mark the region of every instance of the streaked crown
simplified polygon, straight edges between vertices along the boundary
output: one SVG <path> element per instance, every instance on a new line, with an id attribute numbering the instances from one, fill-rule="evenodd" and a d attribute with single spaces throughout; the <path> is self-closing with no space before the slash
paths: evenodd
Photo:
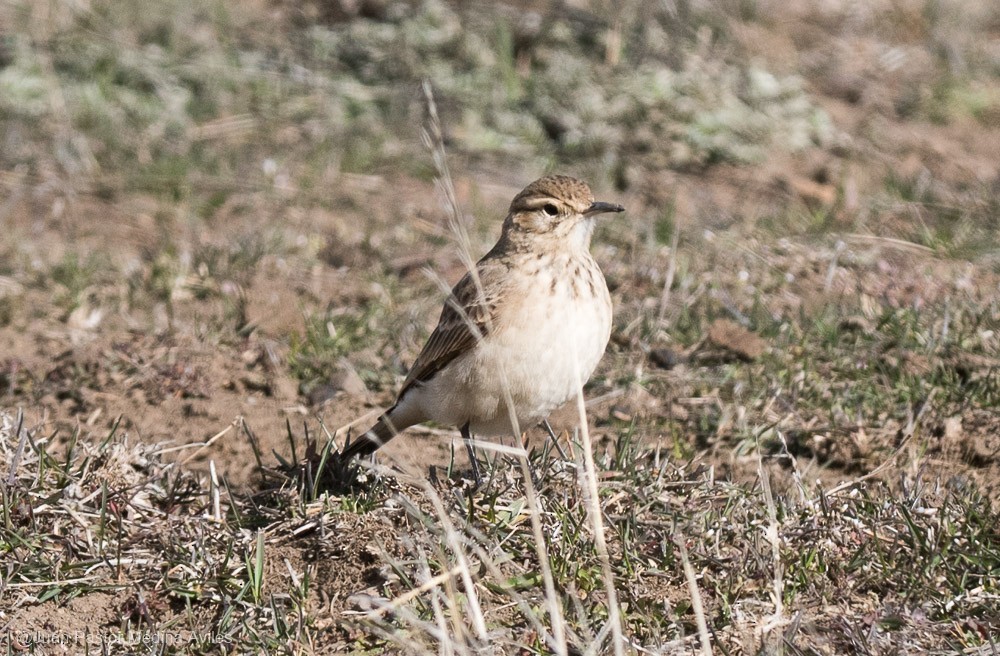
<path id="1" fill-rule="evenodd" d="M 594 203 L 594 196 L 587 184 L 577 179 L 562 175 L 549 175 L 532 182 L 513 199 L 510 208 L 511 213 L 545 209 L 546 204 L 550 204 L 562 213 L 582 214 Z"/>

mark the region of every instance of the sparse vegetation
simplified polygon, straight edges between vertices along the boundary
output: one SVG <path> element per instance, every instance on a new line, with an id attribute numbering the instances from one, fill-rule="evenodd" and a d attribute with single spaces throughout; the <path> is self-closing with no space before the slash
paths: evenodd
<path id="1" fill-rule="evenodd" d="M 0 645 L 6 653 L 98 652 L 173 653 L 807 653 L 996 653 L 1000 589 L 1000 304 L 997 9 L 967 0 L 856 3 L 660 2 L 517 4 L 408 0 L 303 2 L 7 3 L 0 7 L 0 594 Z M 400 437 L 357 472 L 344 471 L 335 450 L 386 407 L 439 311 L 443 289 L 463 273 L 461 246 L 476 258 L 494 239 L 511 192 L 553 168 L 575 173 L 629 212 L 599 225 L 594 244 L 617 303 L 612 346 L 586 391 L 587 432 L 576 431 L 576 407 L 554 417 L 567 460 L 532 430 L 526 455 L 508 441 L 482 445 L 487 483 L 471 491 L 463 447 L 433 425 Z M 435 96 L 444 136 L 432 155 L 423 142 L 425 81 Z M 442 211 L 438 157 L 450 159 L 459 208 Z M 467 246 L 448 229 L 449 217 L 467 225 Z"/>

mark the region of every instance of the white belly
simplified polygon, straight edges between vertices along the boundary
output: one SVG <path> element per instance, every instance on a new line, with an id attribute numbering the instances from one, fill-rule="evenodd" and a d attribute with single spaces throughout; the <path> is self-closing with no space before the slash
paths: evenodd
<path id="1" fill-rule="evenodd" d="M 585 283 L 577 285 L 577 293 L 562 279 L 554 286 L 542 276 L 495 328 L 475 349 L 462 356 L 421 386 L 421 404 L 426 415 L 439 423 L 460 427 L 468 422 L 474 434 L 485 435 L 511 434 L 515 432 L 509 408 L 513 408 L 518 430 L 526 431 L 556 408 L 574 397 L 592 374 L 603 354 L 609 339 L 612 319 L 610 299 L 603 277 L 597 272 L 593 289 Z"/>

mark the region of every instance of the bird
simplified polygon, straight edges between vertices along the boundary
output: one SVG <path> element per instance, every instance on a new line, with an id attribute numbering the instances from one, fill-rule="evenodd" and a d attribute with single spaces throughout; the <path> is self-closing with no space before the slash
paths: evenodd
<path id="1" fill-rule="evenodd" d="M 435 328 L 407 374 L 393 406 L 384 412 L 373 426 L 346 445 L 340 455 L 343 462 L 373 453 L 408 427 L 430 421 L 458 428 L 466 444 L 477 485 L 481 480 L 473 446 L 473 436 L 517 435 L 541 422 L 552 436 L 547 416 L 575 396 L 594 371 L 604 353 L 611 333 L 613 307 L 606 280 L 590 249 L 597 216 L 625 211 L 620 204 L 596 201 L 587 183 L 565 175 L 547 175 L 529 184 L 513 198 L 496 244 L 451 290 Z"/>

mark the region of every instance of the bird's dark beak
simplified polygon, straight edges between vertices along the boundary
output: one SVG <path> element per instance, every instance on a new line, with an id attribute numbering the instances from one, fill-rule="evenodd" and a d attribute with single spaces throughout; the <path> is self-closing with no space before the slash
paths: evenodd
<path id="1" fill-rule="evenodd" d="M 586 216 L 612 212 L 618 213 L 623 212 L 625 208 L 618 204 L 596 201 L 591 204 L 583 213 Z"/>

